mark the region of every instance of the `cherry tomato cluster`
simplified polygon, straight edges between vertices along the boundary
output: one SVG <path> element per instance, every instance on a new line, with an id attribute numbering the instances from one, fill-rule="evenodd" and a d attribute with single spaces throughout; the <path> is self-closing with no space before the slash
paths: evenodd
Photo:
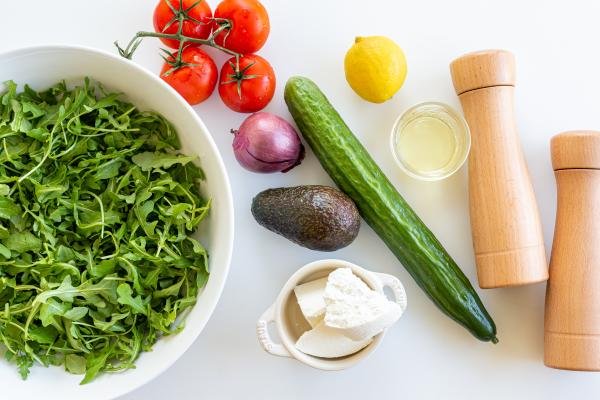
<path id="1" fill-rule="evenodd" d="M 256 112 L 264 108 L 271 100 L 274 94 L 276 81 L 273 69 L 267 60 L 255 54 L 266 42 L 270 29 L 269 17 L 263 5 L 257 0 L 222 0 L 217 6 L 213 14 L 206 0 L 160 0 L 155 9 L 153 18 L 155 32 L 138 32 L 125 49 L 117 46 L 121 55 L 130 59 L 143 37 L 158 37 L 167 46 L 174 50 L 165 50 L 164 63 L 160 76 L 192 105 L 198 104 L 211 96 L 218 82 L 218 92 L 223 102 L 234 111 L 248 113 Z M 200 47 L 204 45 L 216 48 L 232 56 L 221 66 L 220 75 L 214 60 Z"/>

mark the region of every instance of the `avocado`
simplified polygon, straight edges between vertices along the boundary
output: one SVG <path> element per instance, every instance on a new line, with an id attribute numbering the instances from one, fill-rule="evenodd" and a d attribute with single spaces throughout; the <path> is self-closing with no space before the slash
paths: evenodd
<path id="1" fill-rule="evenodd" d="M 325 251 L 335 251 L 352 243 L 358 234 L 360 226 L 360 217 L 357 208 L 353 202 L 346 194 L 334 188 L 320 185 L 307 185 L 303 186 L 268 189 L 258 194 L 253 200 L 251 210 L 254 217 L 260 225 L 300 245 L 314 250 Z"/>

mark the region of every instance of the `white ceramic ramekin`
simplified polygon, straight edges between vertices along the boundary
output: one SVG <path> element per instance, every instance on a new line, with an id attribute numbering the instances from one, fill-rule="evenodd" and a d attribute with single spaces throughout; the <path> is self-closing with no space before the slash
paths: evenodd
<path id="1" fill-rule="evenodd" d="M 293 290 L 297 285 L 327 276 L 333 270 L 339 268 L 351 268 L 354 274 L 361 279 L 374 290 L 384 294 L 384 287 L 390 288 L 394 295 L 395 301 L 405 310 L 407 303 L 405 291 L 400 281 L 395 277 L 387 274 L 372 272 L 346 261 L 334 259 L 326 259 L 310 263 L 302 267 L 291 276 L 282 289 L 274 303 L 263 314 L 257 322 L 257 336 L 264 350 L 273 355 L 294 358 L 305 364 L 318 369 L 327 370 L 341 370 L 351 367 L 372 353 L 384 337 L 385 331 L 375 336 L 373 341 L 367 346 L 356 353 L 343 357 L 329 359 L 312 356 L 301 352 L 295 346 L 297 339 L 311 327 L 303 316 L 298 305 Z M 269 335 L 268 327 L 269 323 L 274 323 L 281 343 L 275 343 Z"/>

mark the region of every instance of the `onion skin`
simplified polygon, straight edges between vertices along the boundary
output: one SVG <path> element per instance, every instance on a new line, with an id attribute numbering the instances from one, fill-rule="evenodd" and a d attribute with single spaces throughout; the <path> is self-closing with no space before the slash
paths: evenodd
<path id="1" fill-rule="evenodd" d="M 246 169 L 253 172 L 263 173 L 286 172 L 300 164 L 305 154 L 305 150 L 296 131 L 292 125 L 282 118 L 266 112 L 259 112 L 249 116 L 242 124 L 237 131 L 231 131 L 234 133 L 233 148 L 236 159 Z"/>

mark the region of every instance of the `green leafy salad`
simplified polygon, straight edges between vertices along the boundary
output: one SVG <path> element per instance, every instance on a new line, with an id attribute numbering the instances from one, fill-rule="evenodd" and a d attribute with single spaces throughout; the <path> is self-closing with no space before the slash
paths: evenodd
<path id="1" fill-rule="evenodd" d="M 101 85 L 87 80 L 82 85 L 70 89 L 63 81 L 40 93 L 27 86 L 19 93 L 15 83 L 8 81 L 0 98 L 0 347 L 7 360 L 15 364 L 24 379 L 33 364 L 62 365 L 71 373 L 85 375 L 81 383 L 88 383 L 101 372 L 113 372 L 132 368 L 141 352 L 148 351 L 159 338 L 182 329 L 179 317 L 194 304 L 208 277 L 207 252 L 199 242 L 191 237 L 207 214 L 211 203 L 199 194 L 199 182 L 205 178 L 191 157 L 179 154 L 180 143 L 174 127 L 160 114 L 140 110 L 114 93 L 107 93 Z"/>

